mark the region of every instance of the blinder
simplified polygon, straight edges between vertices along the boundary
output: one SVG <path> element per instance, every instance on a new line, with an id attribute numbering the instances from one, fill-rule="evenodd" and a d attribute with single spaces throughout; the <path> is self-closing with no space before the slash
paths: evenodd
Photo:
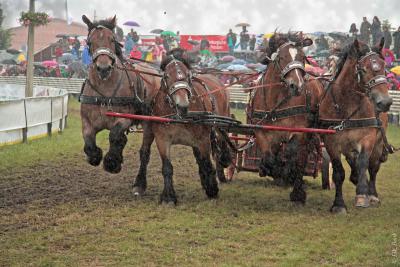
<path id="1" fill-rule="evenodd" d="M 370 96 L 371 90 L 376 86 L 383 84 L 387 84 L 388 82 L 386 76 L 382 75 L 376 75 L 367 82 L 364 82 L 364 86 L 362 87 L 366 90 L 363 92 L 369 96 Z M 357 80 L 359 84 L 362 82 L 362 75 L 365 71 L 361 66 L 362 63 L 368 58 L 374 55 L 379 55 L 375 52 L 371 51 L 372 52 L 369 52 L 358 60 L 356 66 Z M 379 65 L 375 60 L 371 60 L 372 67 L 374 71 L 379 71 L 380 69 L 381 68 L 378 69 Z"/>
<path id="2" fill-rule="evenodd" d="M 291 71 L 295 69 L 298 69 L 303 71 L 304 74 L 305 72 L 305 68 L 304 63 L 296 60 L 294 60 L 290 62 L 284 67 L 282 68 L 279 63 L 279 54 L 280 50 L 287 46 L 291 45 L 296 46 L 296 43 L 290 41 L 283 44 L 278 48 L 276 52 L 271 55 L 271 60 L 275 62 L 275 65 L 277 65 L 281 72 L 280 76 L 281 80 L 285 82 L 286 84 L 285 78 L 287 74 Z"/>
<path id="3" fill-rule="evenodd" d="M 192 76 L 192 72 L 191 74 L 190 70 L 188 76 L 185 76 L 183 72 L 177 63 L 177 61 L 172 55 L 170 56 L 174 59 L 172 61 L 168 63 L 165 67 L 166 70 L 168 66 L 168 65 L 173 64 L 175 65 L 177 76 L 178 81 L 174 82 L 169 88 L 166 80 L 169 78 L 169 74 L 165 73 L 163 79 L 165 87 L 168 89 L 168 95 L 171 96 L 177 92 L 179 90 L 183 89 L 187 91 L 190 99 L 192 96 L 191 84 L 190 83 Z M 185 79 L 186 77 L 188 81 L 183 80 Z"/>

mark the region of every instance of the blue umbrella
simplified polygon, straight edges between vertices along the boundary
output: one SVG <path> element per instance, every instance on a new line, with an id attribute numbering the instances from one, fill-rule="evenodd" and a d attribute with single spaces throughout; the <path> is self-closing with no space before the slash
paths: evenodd
<path id="1" fill-rule="evenodd" d="M 137 22 L 133 21 L 126 21 L 123 25 L 134 27 L 140 27 L 140 26 Z"/>

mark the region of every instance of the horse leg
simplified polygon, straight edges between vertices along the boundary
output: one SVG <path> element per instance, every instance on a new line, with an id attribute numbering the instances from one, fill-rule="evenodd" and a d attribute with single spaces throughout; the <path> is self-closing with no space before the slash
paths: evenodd
<path id="1" fill-rule="evenodd" d="M 330 154 L 332 160 L 333 176 L 333 180 L 335 184 L 335 199 L 333 204 L 330 210 L 333 213 L 346 213 L 347 209 L 344 201 L 342 191 L 342 187 L 345 177 L 345 171 L 342 164 L 340 159 L 340 155 L 337 155 L 334 157 Z"/>
<path id="2" fill-rule="evenodd" d="M 164 180 L 164 186 L 163 191 L 160 196 L 160 203 L 171 204 L 177 204 L 177 199 L 176 194 L 173 185 L 173 167 L 170 160 L 170 146 L 172 145 L 161 138 L 156 138 L 156 142 L 159 153 L 161 158 L 162 164 L 162 173 Z"/>
<path id="3" fill-rule="evenodd" d="M 358 176 L 356 190 L 356 199 L 355 203 L 356 207 L 363 207 L 365 208 L 369 206 L 368 193 L 369 188 L 367 176 L 366 172 L 369 164 L 369 158 L 370 156 L 364 148 L 360 153 L 356 159 L 355 165 L 357 169 L 358 173 Z"/>
<path id="4" fill-rule="evenodd" d="M 226 178 L 224 171 L 224 167 L 222 166 L 218 160 L 216 160 L 216 171 L 218 179 L 219 182 L 222 183 L 226 183 L 229 181 Z"/>
<path id="5" fill-rule="evenodd" d="M 380 168 L 381 163 L 378 159 L 377 161 L 375 160 L 371 162 L 371 159 L 369 165 L 368 169 L 370 177 L 368 185 L 368 195 L 370 203 L 370 204 L 374 205 L 375 204 L 379 204 L 380 202 L 376 188 L 376 180 L 377 174 Z"/>
<path id="6" fill-rule="evenodd" d="M 98 166 L 103 158 L 102 154 L 102 150 L 96 145 L 96 132 L 93 128 L 86 125 L 86 126 L 83 127 L 84 150 L 84 151 L 87 156 L 87 162 L 93 166 Z"/>
<path id="7" fill-rule="evenodd" d="M 287 172 L 289 176 L 289 181 L 293 181 L 293 189 L 290 195 L 290 200 L 294 202 L 298 202 L 304 204 L 306 200 L 306 193 L 304 189 L 304 184 L 303 175 L 305 164 L 307 160 L 307 150 L 304 146 L 300 146 L 299 142 L 295 136 L 289 142 L 286 148 L 285 153 L 285 158 L 287 159 L 286 168 Z M 297 157 L 293 156 L 297 153 Z"/>
<path id="8" fill-rule="evenodd" d="M 356 166 L 356 162 L 354 158 L 350 157 L 346 157 L 346 161 L 347 161 L 351 169 L 350 180 L 354 185 L 357 185 L 358 174 L 358 170 Z"/>
<path id="9" fill-rule="evenodd" d="M 122 153 L 125 146 L 127 142 L 127 138 L 124 132 L 126 130 L 121 123 L 117 123 L 110 131 L 109 138 L 110 147 L 107 153 L 104 158 L 103 163 L 104 170 L 111 173 L 119 173 L 121 170 L 121 165 L 123 161 L 123 157 Z"/>
<path id="10" fill-rule="evenodd" d="M 232 157 L 227 143 L 222 135 L 225 134 L 221 131 L 218 131 L 218 136 L 215 131 L 212 131 L 210 135 L 213 156 L 215 160 L 216 164 L 216 168 L 218 180 L 222 183 L 226 183 L 228 181 L 227 180 L 224 173 L 224 168 L 225 168 L 229 167 L 232 162 Z M 227 135 L 226 136 L 226 138 L 230 138 Z"/>
<path id="11" fill-rule="evenodd" d="M 216 174 L 210 158 L 210 149 L 205 149 L 205 143 L 203 146 L 193 147 L 193 153 L 195 157 L 197 163 L 199 167 L 199 173 L 202 186 L 206 193 L 209 198 L 216 198 L 218 195 L 218 184 L 216 178 Z"/>
<path id="12" fill-rule="evenodd" d="M 147 168 L 150 158 L 151 150 L 151 146 L 154 140 L 154 135 L 149 124 L 145 123 L 144 125 L 143 123 L 143 136 L 142 143 L 140 151 L 140 165 L 138 174 L 133 185 L 133 194 L 136 196 L 140 196 L 144 194 L 146 190 L 147 186 L 146 175 L 147 177 Z"/>

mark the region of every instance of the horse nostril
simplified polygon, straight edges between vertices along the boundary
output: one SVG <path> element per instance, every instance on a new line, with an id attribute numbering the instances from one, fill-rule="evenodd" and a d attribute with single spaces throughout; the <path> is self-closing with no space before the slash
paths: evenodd
<path id="1" fill-rule="evenodd" d="M 390 107 L 391 106 L 393 102 L 392 98 L 388 97 L 390 98 L 385 98 L 381 100 L 378 103 L 377 101 L 377 106 L 378 110 L 382 112 L 386 112 L 389 111 Z"/>

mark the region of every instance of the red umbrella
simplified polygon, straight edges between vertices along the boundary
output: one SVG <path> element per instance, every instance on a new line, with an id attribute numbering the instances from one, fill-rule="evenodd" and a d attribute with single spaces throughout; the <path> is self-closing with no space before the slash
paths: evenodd
<path id="1" fill-rule="evenodd" d="M 59 64 L 55 61 L 49 60 L 45 61 L 44 60 L 41 64 L 43 65 L 41 66 L 49 67 L 53 67 L 58 65 Z"/>

